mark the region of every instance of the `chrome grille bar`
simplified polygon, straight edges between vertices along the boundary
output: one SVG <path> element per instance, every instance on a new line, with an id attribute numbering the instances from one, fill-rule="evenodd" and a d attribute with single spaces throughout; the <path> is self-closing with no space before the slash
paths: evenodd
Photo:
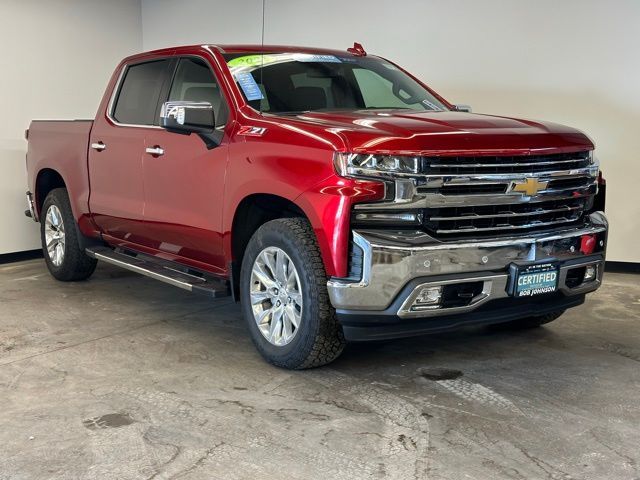
<path id="1" fill-rule="evenodd" d="M 479 163 L 467 164 L 463 163 L 457 164 L 452 164 L 432 163 L 428 166 L 438 168 L 452 168 L 456 169 L 473 168 L 488 168 L 511 167 L 524 167 L 544 165 L 552 165 L 584 162 L 584 159 L 572 159 L 570 160 L 547 161 L 535 162 L 527 162 L 505 163 Z"/>
<path id="2" fill-rule="evenodd" d="M 596 193 L 597 182 L 594 182 L 579 188 L 573 187 L 558 189 L 548 189 L 533 196 L 524 196 L 518 193 L 513 192 L 501 194 L 479 194 L 457 195 L 448 195 L 441 193 L 429 193 L 425 192 L 419 205 L 426 207 L 431 206 L 492 205 L 516 204 L 525 202 L 530 203 L 542 202 L 550 200 L 561 200 L 569 198 L 579 198 L 589 196 Z"/>
<path id="3" fill-rule="evenodd" d="M 471 174 L 427 174 L 419 178 L 426 180 L 426 185 L 435 184 L 443 185 L 448 184 L 455 184 L 457 185 L 471 183 L 506 183 L 514 181 L 523 181 L 529 178 L 533 178 L 544 181 L 549 181 L 563 179 L 570 179 L 578 177 L 591 178 L 597 178 L 598 172 L 598 167 L 588 167 L 584 168 L 566 170 L 546 171 L 530 173 L 501 173 Z"/>
<path id="4" fill-rule="evenodd" d="M 509 224 L 486 227 L 464 227 L 449 229 L 436 229 L 436 233 L 443 234 L 453 234 L 477 232 L 503 231 L 524 230 L 536 227 L 542 227 L 568 223 L 573 222 L 579 219 L 581 215 L 577 215 L 570 218 L 563 217 L 557 220 L 542 222 L 544 221 L 536 221 L 521 225 L 513 224 L 515 225 Z"/>
<path id="5" fill-rule="evenodd" d="M 562 208 L 548 209 L 539 209 L 528 212 L 517 213 L 515 212 L 505 212 L 494 214 L 484 214 L 482 215 L 478 214 L 454 216 L 430 216 L 428 220 L 435 221 L 446 221 L 469 220 L 487 219 L 496 218 L 505 218 L 522 217 L 555 213 L 570 212 L 579 210 L 584 208 L 582 204 L 578 206 L 566 206 Z"/>

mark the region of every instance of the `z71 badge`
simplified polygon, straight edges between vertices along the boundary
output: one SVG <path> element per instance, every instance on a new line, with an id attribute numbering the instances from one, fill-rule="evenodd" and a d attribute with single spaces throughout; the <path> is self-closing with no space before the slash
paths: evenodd
<path id="1" fill-rule="evenodd" d="M 265 133 L 267 129 L 263 127 L 247 126 L 243 126 L 238 129 L 237 135 L 252 136 L 261 136 Z"/>

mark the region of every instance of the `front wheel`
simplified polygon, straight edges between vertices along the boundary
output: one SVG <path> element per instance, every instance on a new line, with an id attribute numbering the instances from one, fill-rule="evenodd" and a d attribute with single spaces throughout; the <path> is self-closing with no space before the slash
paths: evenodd
<path id="1" fill-rule="evenodd" d="M 61 281 L 70 281 L 83 280 L 91 276 L 96 267 L 97 261 L 87 256 L 80 246 L 78 229 L 72 211 L 67 191 L 63 188 L 58 188 L 51 191 L 44 200 L 40 222 L 41 226 L 41 239 L 45 262 L 52 276 Z"/>
<path id="2" fill-rule="evenodd" d="M 241 271 L 241 299 L 243 314 L 256 347 L 267 361 L 277 366 L 292 369 L 301 369 L 315 367 L 329 363 L 339 356 L 345 345 L 342 329 L 336 318 L 335 311 L 330 303 L 326 285 L 327 277 L 314 233 L 307 220 L 300 218 L 287 218 L 270 221 L 260 227 L 250 240 L 243 259 Z"/>

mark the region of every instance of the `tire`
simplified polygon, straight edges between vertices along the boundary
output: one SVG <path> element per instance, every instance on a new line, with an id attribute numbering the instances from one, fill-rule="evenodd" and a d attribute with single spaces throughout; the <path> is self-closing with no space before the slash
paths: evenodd
<path id="1" fill-rule="evenodd" d="M 321 366 L 330 363 L 342 353 L 345 343 L 343 332 L 329 299 L 326 283 L 327 277 L 315 235 L 308 221 L 302 218 L 284 218 L 267 222 L 258 229 L 249 242 L 242 262 L 240 280 L 240 296 L 243 314 L 255 346 L 265 359 L 271 364 L 288 369 L 303 369 Z M 273 274 L 267 283 L 264 274 L 273 273 L 269 267 L 267 259 L 273 260 L 277 268 L 281 264 L 286 282 L 279 282 Z M 278 286 L 287 283 L 285 287 L 274 293 Z M 293 318 L 299 314 L 296 328 Z M 252 296 L 259 301 L 252 305 Z M 291 320 L 287 331 L 287 319 Z M 283 262 L 279 265 L 278 258 Z"/>
<path id="2" fill-rule="evenodd" d="M 75 281 L 87 279 L 95 271 L 97 260 L 87 256 L 80 246 L 79 230 L 72 212 L 67 190 L 63 188 L 58 188 L 51 191 L 44 200 L 40 222 L 41 240 L 45 262 L 51 275 L 59 281 Z M 47 235 L 51 242 L 50 246 L 57 245 L 52 249 L 47 247 Z"/>
<path id="3" fill-rule="evenodd" d="M 565 313 L 565 310 L 561 310 L 540 316 L 534 316 L 502 323 L 497 324 L 490 326 L 495 330 L 523 330 L 536 328 L 553 321 L 559 318 L 563 314 Z"/>

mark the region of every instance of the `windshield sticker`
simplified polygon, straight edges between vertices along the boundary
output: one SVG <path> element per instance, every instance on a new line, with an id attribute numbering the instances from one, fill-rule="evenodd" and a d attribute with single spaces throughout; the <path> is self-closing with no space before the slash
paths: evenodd
<path id="1" fill-rule="evenodd" d="M 227 65 L 232 69 L 240 67 L 259 67 L 264 64 L 269 64 L 274 62 L 278 58 L 275 56 L 266 54 L 264 55 L 258 54 L 254 55 L 249 55 L 235 58 L 227 62 Z"/>
<path id="2" fill-rule="evenodd" d="M 300 62 L 320 62 L 337 63 L 341 63 L 340 59 L 333 55 L 311 54 L 294 54 L 293 59 Z"/>
<path id="3" fill-rule="evenodd" d="M 297 53 L 285 53 L 283 54 L 255 54 L 242 56 L 229 60 L 227 64 L 232 74 L 237 77 L 240 72 L 250 72 L 260 68 L 277 64 L 295 61 L 304 62 L 314 62 L 341 63 L 341 60 L 332 55 L 309 54 Z"/>
<path id="4" fill-rule="evenodd" d="M 387 63 L 382 63 L 383 66 L 390 70 L 399 70 L 394 65 Z"/>
<path id="5" fill-rule="evenodd" d="M 248 101 L 260 100 L 264 98 L 264 97 L 257 83 L 253 77 L 250 72 L 240 72 L 235 75 L 236 80 L 243 91 Z"/>

